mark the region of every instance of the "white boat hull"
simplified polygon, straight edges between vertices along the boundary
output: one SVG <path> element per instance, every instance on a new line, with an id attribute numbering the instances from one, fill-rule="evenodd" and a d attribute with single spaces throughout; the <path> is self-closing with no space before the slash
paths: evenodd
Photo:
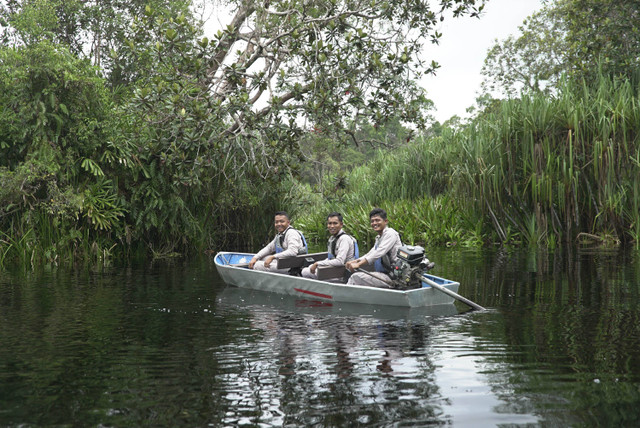
<path id="1" fill-rule="evenodd" d="M 242 253 L 220 252 L 215 256 L 215 264 L 218 272 L 225 283 L 238 287 L 266 291 L 295 296 L 302 298 L 330 302 L 345 302 L 406 307 L 420 307 L 453 304 L 454 298 L 424 283 L 422 288 L 405 291 L 328 282 L 281 274 L 251 270 L 245 267 L 232 266 L 249 262 L 254 255 L 249 253 Z M 457 294 L 459 283 L 427 274 L 428 278 Z"/>
<path id="2" fill-rule="evenodd" d="M 302 315 L 324 315 L 344 317 L 363 317 L 376 320 L 410 320 L 418 322 L 424 322 L 425 318 L 453 316 L 466 311 L 466 309 L 459 311 L 457 306 L 453 304 L 448 304 L 419 307 L 406 307 L 383 305 L 372 305 L 348 302 L 338 302 L 334 303 L 270 292 L 233 286 L 228 286 L 223 290 L 216 294 L 217 308 L 234 309 L 243 308 L 255 313 L 278 312 L 287 312 Z"/>

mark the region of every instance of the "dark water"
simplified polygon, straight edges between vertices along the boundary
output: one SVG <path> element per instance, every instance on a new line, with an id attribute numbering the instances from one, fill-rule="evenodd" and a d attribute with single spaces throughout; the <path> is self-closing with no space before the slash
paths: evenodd
<path id="1" fill-rule="evenodd" d="M 427 310 L 410 310 L 354 305 L 322 305 L 316 302 L 230 288 L 221 283 L 210 260 L 185 263 L 174 261 L 133 268 L 90 270 L 45 269 L 34 272 L 0 274 L 0 426 L 91 426 L 114 427 L 139 426 L 419 426 L 450 425 L 458 427 L 499 426 L 637 426 L 640 418 L 640 260 L 637 253 L 618 251 L 583 251 L 572 253 L 501 252 L 442 250 L 428 255 L 438 263 L 436 274 L 461 281 L 460 293 L 490 310 L 470 313 L 463 305 Z"/>

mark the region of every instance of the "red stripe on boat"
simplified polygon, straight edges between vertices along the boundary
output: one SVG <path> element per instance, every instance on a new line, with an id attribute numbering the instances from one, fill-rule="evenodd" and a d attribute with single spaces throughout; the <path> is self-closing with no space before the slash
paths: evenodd
<path id="1" fill-rule="evenodd" d="M 300 292 L 312 295 L 314 296 L 328 299 L 332 299 L 332 296 L 330 295 L 323 294 L 307 290 L 300 289 L 298 288 L 294 288 L 294 290 Z"/>

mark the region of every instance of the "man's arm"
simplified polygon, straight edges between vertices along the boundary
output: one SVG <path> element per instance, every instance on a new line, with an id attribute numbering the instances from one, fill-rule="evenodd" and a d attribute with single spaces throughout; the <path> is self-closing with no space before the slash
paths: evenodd
<path id="1" fill-rule="evenodd" d="M 335 251 L 336 253 L 334 259 L 327 259 L 316 262 L 310 267 L 311 272 L 315 273 L 316 268 L 319 266 L 327 267 L 338 266 L 343 266 L 351 254 L 352 257 L 355 253 L 353 240 L 348 236 L 344 236 L 338 240 Z"/>
<path id="2" fill-rule="evenodd" d="M 360 258 L 365 260 L 367 264 L 373 264 L 375 260 L 380 258 L 384 255 L 390 250 L 391 246 L 389 242 L 385 242 L 384 238 L 386 237 L 384 233 L 378 240 L 377 245 L 377 249 L 375 246 L 368 252 Z"/>
<path id="3" fill-rule="evenodd" d="M 323 266 L 340 266 L 345 264 L 350 257 L 353 258 L 355 254 L 354 246 L 354 242 L 352 238 L 347 235 L 343 235 L 338 241 L 336 246 L 335 253 L 335 257 L 330 260 L 325 260 Z"/>
<path id="4" fill-rule="evenodd" d="M 277 239 L 277 235 L 268 245 L 263 248 L 253 257 L 249 263 L 249 268 L 252 269 L 256 262 L 271 254 L 275 253 L 275 239 Z"/>

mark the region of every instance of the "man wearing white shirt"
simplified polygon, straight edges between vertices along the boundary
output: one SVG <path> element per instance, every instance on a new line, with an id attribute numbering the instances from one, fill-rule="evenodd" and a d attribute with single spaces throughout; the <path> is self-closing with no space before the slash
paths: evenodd
<path id="1" fill-rule="evenodd" d="M 331 212 L 327 218 L 327 228 L 331 236 L 328 242 L 328 258 L 314 263 L 310 267 L 305 267 L 302 271 L 302 277 L 308 278 L 317 279 L 317 268 L 320 266 L 344 266 L 346 262 L 354 260 L 357 256 L 355 239 L 343 231 L 343 218 L 341 214 L 337 212 Z"/>
<path id="2" fill-rule="evenodd" d="M 296 256 L 307 253 L 307 247 L 302 233 L 295 229 L 290 224 L 290 219 L 288 214 L 284 211 L 277 211 L 274 217 L 274 225 L 277 233 L 274 239 L 254 256 L 249 263 L 249 268 L 261 271 L 265 271 L 281 273 L 288 273 L 288 269 L 277 269 L 277 259 Z"/>
<path id="3" fill-rule="evenodd" d="M 346 263 L 345 267 L 352 272 L 364 265 L 372 265 L 376 268 L 374 272 L 357 272 L 351 275 L 347 284 L 360 285 L 364 285 L 382 288 L 390 288 L 391 279 L 388 274 L 391 264 L 396 261 L 398 249 L 403 245 L 397 231 L 388 226 L 387 212 L 380 208 L 374 208 L 370 213 L 370 223 L 373 230 L 377 232 L 378 236 L 376 238 L 374 247 L 364 256 L 352 261 Z"/>

